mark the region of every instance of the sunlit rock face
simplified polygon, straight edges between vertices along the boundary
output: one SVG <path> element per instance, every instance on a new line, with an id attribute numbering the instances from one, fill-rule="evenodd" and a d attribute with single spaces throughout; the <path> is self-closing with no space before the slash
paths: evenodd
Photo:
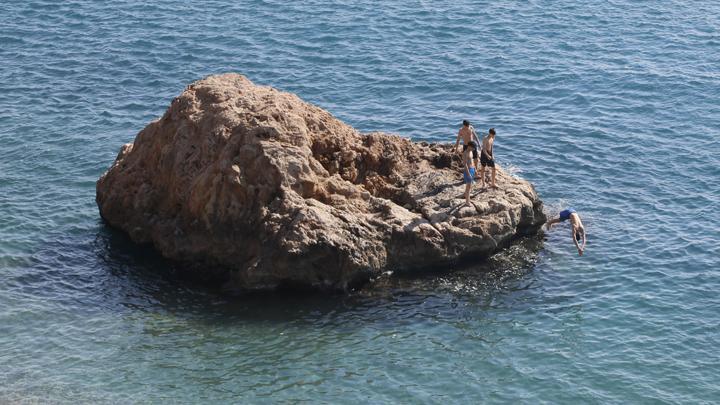
<path id="1" fill-rule="evenodd" d="M 268 289 L 284 286 L 310 287 L 331 290 L 347 290 L 387 270 L 411 271 L 432 266 L 446 266 L 462 258 L 484 258 L 511 242 L 518 235 L 535 233 L 545 220 L 541 203 L 531 183 L 498 170 L 498 190 L 474 190 L 471 206 L 463 206 L 463 186 L 459 160 L 448 145 L 417 143 L 395 135 L 379 133 L 362 134 L 325 111 L 289 93 L 257 85 L 238 73 L 212 76 L 191 84 L 170 106 L 165 114 L 142 130 L 133 143 L 124 145 L 112 166 L 97 182 L 97 201 L 102 217 L 112 226 L 126 231 L 135 242 L 153 244 L 164 256 L 178 261 L 191 272 L 221 278 L 228 287 L 239 289 Z"/>

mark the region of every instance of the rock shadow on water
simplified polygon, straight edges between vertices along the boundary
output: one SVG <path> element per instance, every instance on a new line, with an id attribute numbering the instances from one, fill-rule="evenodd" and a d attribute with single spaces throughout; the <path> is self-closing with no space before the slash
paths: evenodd
<path id="1" fill-rule="evenodd" d="M 196 272 L 185 271 L 182 265 L 163 257 L 149 245 L 138 245 L 124 233 L 104 225 L 97 234 L 95 248 L 103 268 L 115 281 L 104 289 L 112 288 L 116 291 L 105 291 L 103 295 L 114 302 L 105 305 L 181 319 L 198 324 L 216 326 L 253 323 L 269 323 L 300 325 L 333 325 L 338 328 L 357 327 L 369 324 L 382 328 L 391 328 L 402 324 L 424 322 L 441 317 L 453 320 L 465 316 L 460 307 L 491 307 L 495 305 L 512 305 L 512 295 L 532 287 L 535 278 L 530 277 L 543 246 L 543 239 L 538 236 L 524 237 L 487 259 L 474 262 L 460 261 L 450 268 L 428 268 L 421 272 L 386 272 L 359 288 L 349 292 L 330 293 L 311 289 L 285 288 L 240 293 L 224 289 L 212 280 L 198 278 Z"/>

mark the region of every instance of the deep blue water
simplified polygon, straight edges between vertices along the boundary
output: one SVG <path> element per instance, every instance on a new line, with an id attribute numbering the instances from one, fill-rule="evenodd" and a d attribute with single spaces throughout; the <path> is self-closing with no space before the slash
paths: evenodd
<path id="1" fill-rule="evenodd" d="M 720 6 L 714 1 L 455 2 L 433 1 L 355 1 L 319 2 L 243 1 L 173 2 L 10 1 L 0 9 L 0 402 L 251 402 L 274 401 L 383 402 L 711 403 L 720 401 L 720 157 Z M 499 163 L 533 182 L 551 213 L 572 204 L 583 216 L 590 240 L 584 257 L 578 258 L 564 228 L 551 231 L 538 247 L 518 246 L 470 268 L 412 279 L 391 277 L 349 296 L 276 295 L 234 298 L 178 280 L 166 262 L 103 225 L 94 202 L 95 181 L 137 132 L 164 111 L 187 84 L 208 74 L 237 71 L 257 82 L 295 93 L 363 131 L 396 132 L 418 140 L 453 141 L 461 119 L 497 129 L 496 153 Z"/>

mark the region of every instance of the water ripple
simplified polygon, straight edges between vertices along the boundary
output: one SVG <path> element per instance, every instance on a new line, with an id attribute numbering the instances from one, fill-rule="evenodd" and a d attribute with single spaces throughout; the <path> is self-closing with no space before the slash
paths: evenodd
<path id="1" fill-rule="evenodd" d="M 577 3 L 432 1 L 375 3 L 350 1 L 288 3 L 273 0 L 188 2 L 122 0 L 111 2 L 33 0 L 6 4 L 0 22 L 0 204 L 0 398 L 12 402 L 110 402 L 291 401 L 466 402 L 468 397 L 484 402 L 714 402 L 718 397 L 718 328 L 720 173 L 718 169 L 720 114 L 720 63 L 716 57 L 720 11 L 715 3 L 671 1 L 651 4 L 623 1 Z M 207 74 L 237 70 L 257 82 L 292 91 L 364 131 L 382 130 L 433 141 L 453 141 L 461 119 L 471 119 L 479 129 L 498 128 L 496 151 L 500 165 L 534 182 L 552 216 L 570 204 L 580 211 L 590 233 L 586 256 L 574 256 L 567 230 L 561 228 L 512 248 L 486 262 L 411 278 L 396 274 L 376 280 L 373 287 L 345 296 L 270 295 L 233 298 L 179 277 L 175 268 L 147 248 L 135 246 L 100 222 L 94 200 L 94 181 L 147 121 L 157 118 L 186 84 Z"/>

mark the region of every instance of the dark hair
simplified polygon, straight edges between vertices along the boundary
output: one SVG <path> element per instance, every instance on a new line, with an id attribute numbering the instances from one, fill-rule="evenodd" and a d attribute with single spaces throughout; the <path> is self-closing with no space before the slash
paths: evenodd
<path id="1" fill-rule="evenodd" d="M 490 128 L 489 130 L 489 134 L 495 135 L 496 133 L 494 128 Z"/>
<path id="2" fill-rule="evenodd" d="M 476 146 L 475 142 L 474 141 L 470 141 L 468 144 L 468 147 L 471 148 L 475 148 Z"/>
<path id="3" fill-rule="evenodd" d="M 470 125 L 470 122 L 466 120 L 463 120 L 462 124 L 466 127 Z"/>

